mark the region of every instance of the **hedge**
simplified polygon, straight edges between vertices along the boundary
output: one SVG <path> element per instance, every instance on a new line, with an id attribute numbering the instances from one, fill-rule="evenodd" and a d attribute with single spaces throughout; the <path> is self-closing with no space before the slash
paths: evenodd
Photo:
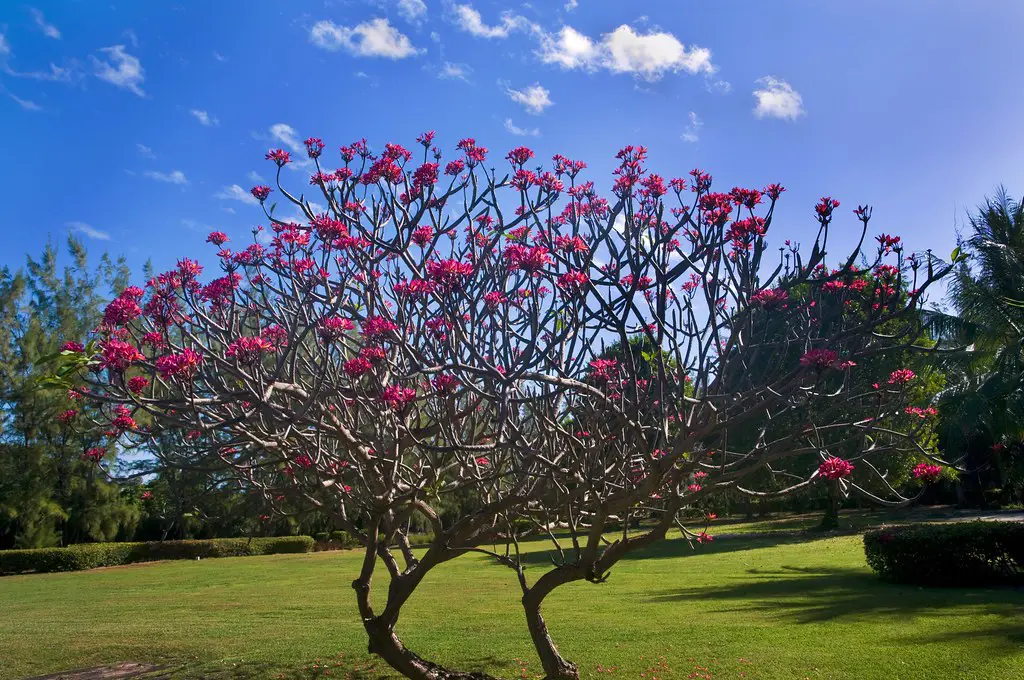
<path id="1" fill-rule="evenodd" d="M 920 524 L 880 528 L 864 533 L 864 543 L 867 562 L 882 577 L 896 582 L 932 586 L 980 586 L 1024 583 L 1024 523 L 997 521 L 975 521 L 959 523 L 937 524 Z"/>
<path id="2" fill-rule="evenodd" d="M 77 544 L 69 547 L 0 551 L 0 575 L 34 572 L 38 573 L 81 570 L 149 561 L 263 555 L 287 553 L 301 553 L 313 551 L 314 540 L 306 535 L 249 539 L 241 538 L 124 543 Z"/>

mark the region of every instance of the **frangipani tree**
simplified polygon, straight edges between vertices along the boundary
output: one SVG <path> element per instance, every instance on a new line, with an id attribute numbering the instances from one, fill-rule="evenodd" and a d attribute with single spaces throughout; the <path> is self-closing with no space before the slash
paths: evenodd
<path id="1" fill-rule="evenodd" d="M 298 500 L 320 509 L 364 542 L 365 558 L 353 584 L 371 650 L 410 678 L 470 677 L 421 658 L 403 646 L 395 631 L 402 607 L 431 568 L 469 552 L 484 553 L 516 573 L 530 635 L 548 678 L 579 677 L 551 640 L 540 609 L 548 593 L 571 581 L 603 582 L 616 561 L 679 528 L 686 537 L 708 542 L 706 527 L 686 527 L 681 513 L 703 495 L 726 489 L 761 493 L 744 482 L 759 470 L 789 481 L 784 493 L 826 479 L 848 492 L 870 493 L 849 477 L 852 468 L 885 479 L 887 454 L 910 448 L 924 461 L 934 458 L 914 440 L 921 418 L 904 410 L 910 370 L 880 376 L 869 391 L 849 377 L 873 357 L 919 345 L 918 314 L 926 289 L 948 269 L 930 256 L 906 255 L 896 240 L 869 241 L 870 208 L 856 209 L 859 246 L 839 259 L 826 256 L 837 201 L 823 198 L 814 211 L 819 231 L 810 249 L 790 243 L 770 250 L 767 238 L 782 186 L 714 193 L 711 176 L 701 171 L 669 181 L 646 170 L 644 147 L 622 148 L 609 199 L 583 176 L 585 164 L 555 155 L 549 171 L 532 167 L 533 151 L 521 147 L 508 152 L 504 171 L 487 167 L 488 150 L 468 138 L 446 164 L 429 133 L 421 135 L 419 157 L 395 143 L 374 155 L 363 140 L 340 148 L 341 168 L 325 167 L 321 139 L 306 140 L 316 204 L 281 184 L 289 152 L 272 149 L 266 157 L 278 167 L 276 188 L 253 187 L 267 220 L 252 243 L 234 250 L 224 233 L 211 233 L 221 271 L 211 278 L 190 258 L 141 287 L 129 287 L 107 308 L 104 323 L 86 345 L 69 344 L 58 373 L 85 375 L 90 387 L 81 396 L 102 409 L 94 423 L 120 444 L 144 447 L 152 436 L 176 436 L 181 446 L 161 449 L 164 465 L 229 471 L 272 504 Z M 549 536 L 557 553 L 553 567 L 533 578 L 520 557 L 521 538 Z M 436 509 L 439 499 L 468 492 L 477 500 L 473 509 L 446 523 Z M 405 531 L 414 515 L 430 524 L 434 538 L 424 553 L 413 553 Z M 282 220 L 274 192 L 303 216 Z M 382 595 L 374 595 L 373 576 L 382 566 L 389 579 Z M 609 359 L 607 347 L 640 347 Z"/>

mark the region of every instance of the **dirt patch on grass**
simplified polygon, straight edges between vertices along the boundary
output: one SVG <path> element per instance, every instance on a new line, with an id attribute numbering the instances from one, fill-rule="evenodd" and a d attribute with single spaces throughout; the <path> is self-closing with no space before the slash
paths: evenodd
<path id="1" fill-rule="evenodd" d="M 28 680 L 128 680 L 134 678 L 140 678 L 161 670 L 167 667 L 144 663 L 130 662 L 124 662 L 118 664 L 61 672 L 32 678 Z"/>

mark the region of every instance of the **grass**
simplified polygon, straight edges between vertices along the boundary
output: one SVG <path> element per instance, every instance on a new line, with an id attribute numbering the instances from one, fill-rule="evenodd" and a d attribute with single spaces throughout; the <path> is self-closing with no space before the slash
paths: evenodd
<path id="1" fill-rule="evenodd" d="M 583 677 L 681 678 L 1020 678 L 1024 661 L 1024 590 L 929 590 L 882 583 L 866 568 L 859 536 L 816 538 L 780 536 L 723 540 L 693 550 L 681 539 L 662 542 L 644 557 L 620 562 L 605 585 L 575 584 L 557 591 L 545 606 L 550 629 L 565 655 L 579 664 Z M 350 586 L 359 558 L 353 551 L 145 564 L 75 573 L 0 578 L 0 680 L 129 660 L 166 663 L 182 678 L 389 677 L 387 667 L 367 656 Z M 527 638 L 513 573 L 474 555 L 456 560 L 431 573 L 405 611 L 398 629 L 409 646 L 426 657 L 464 669 L 480 669 L 500 676 L 535 678 L 541 673 Z M 542 569 L 541 543 L 530 558 Z"/>

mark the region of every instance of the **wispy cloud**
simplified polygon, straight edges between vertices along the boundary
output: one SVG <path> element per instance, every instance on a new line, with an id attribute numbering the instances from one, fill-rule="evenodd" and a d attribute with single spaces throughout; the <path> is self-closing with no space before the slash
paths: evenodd
<path id="1" fill-rule="evenodd" d="M 260 202 L 247 191 L 237 184 L 235 184 L 222 188 L 214 197 L 219 199 L 230 200 L 235 200 L 250 205 L 258 205 Z"/>
<path id="2" fill-rule="evenodd" d="M 771 76 L 767 76 L 757 81 L 762 87 L 754 91 L 753 95 L 758 101 L 753 113 L 759 118 L 772 117 L 787 120 L 794 120 L 805 114 L 802 97 L 789 83 Z"/>
<path id="3" fill-rule="evenodd" d="M 206 110 L 191 109 L 190 114 L 196 118 L 203 126 L 215 126 L 219 125 L 219 121 L 215 116 L 211 116 Z"/>
<path id="4" fill-rule="evenodd" d="M 251 181 L 257 183 L 262 183 L 266 181 L 265 178 L 258 173 L 254 171 L 250 171 L 246 177 Z"/>
<path id="5" fill-rule="evenodd" d="M 217 51 L 213 51 L 212 54 L 215 59 L 220 62 L 224 62 L 228 59 Z"/>
<path id="6" fill-rule="evenodd" d="M 141 86 L 145 78 L 145 73 L 139 59 L 127 53 L 123 45 L 110 46 L 99 50 L 109 56 L 109 60 L 103 60 L 94 56 L 90 57 L 94 67 L 96 77 L 121 88 L 126 89 L 141 97 L 146 96 Z"/>
<path id="7" fill-rule="evenodd" d="M 25 110 L 34 112 L 42 110 L 42 106 L 30 100 L 23 99 L 17 96 L 12 93 L 8 92 L 8 96 L 15 102 Z"/>
<path id="8" fill-rule="evenodd" d="M 329 51 L 336 51 L 342 49 L 357 57 L 381 57 L 395 60 L 413 56 L 421 51 L 414 47 L 409 38 L 391 25 L 386 18 L 378 18 L 359 24 L 352 28 L 335 24 L 329 20 L 318 21 L 310 31 L 310 41 L 316 46 Z"/>
<path id="9" fill-rule="evenodd" d="M 57 27 L 51 24 L 47 23 L 43 14 L 41 11 L 35 8 L 29 8 L 37 25 L 42 31 L 45 36 L 51 38 L 60 40 L 61 36 L 61 33 Z"/>
<path id="10" fill-rule="evenodd" d="M 151 148 L 145 145 L 137 142 L 135 146 L 137 151 L 142 157 L 152 159 L 156 158 L 155 154 Z"/>
<path id="11" fill-rule="evenodd" d="M 398 0 L 398 12 L 403 18 L 411 23 L 418 24 L 423 20 L 427 12 L 427 6 L 423 0 Z"/>
<path id="12" fill-rule="evenodd" d="M 468 65 L 460 63 L 455 63 L 445 61 L 437 72 L 437 77 L 441 79 L 446 79 L 461 80 L 469 83 L 468 75 L 473 71 Z"/>
<path id="13" fill-rule="evenodd" d="M 523 105 L 528 113 L 535 115 L 542 113 L 545 109 L 553 104 L 549 96 L 550 92 L 538 83 L 536 83 L 521 90 L 515 90 L 505 85 L 506 94 L 515 102 Z"/>
<path id="14" fill-rule="evenodd" d="M 505 121 L 505 129 L 512 134 L 518 136 L 529 136 L 536 137 L 540 135 L 540 130 L 537 128 L 521 128 L 515 125 L 511 118 L 507 118 Z"/>
<path id="15" fill-rule="evenodd" d="M 684 141 L 692 143 L 699 141 L 699 130 L 703 127 L 703 123 L 696 112 L 691 111 L 689 114 L 689 123 L 684 130 L 681 137 Z"/>
<path id="16" fill-rule="evenodd" d="M 497 38 L 501 39 L 506 38 L 513 32 L 519 30 L 527 30 L 531 28 L 531 23 L 523 17 L 507 10 L 501 14 L 500 23 L 495 25 L 489 25 L 484 22 L 481 14 L 469 4 L 451 6 L 455 23 L 464 31 L 476 37 L 491 39 Z"/>
<path id="17" fill-rule="evenodd" d="M 144 176 L 157 181 L 180 185 L 186 185 L 189 183 L 183 172 L 179 170 L 173 170 L 169 173 L 165 173 L 160 171 L 148 171 L 143 173 Z"/>
<path id="18" fill-rule="evenodd" d="M 109 241 L 111 237 L 109 233 L 95 228 L 86 223 L 78 221 L 66 222 L 66 226 L 70 228 L 72 232 L 80 233 L 90 238 L 98 240 Z"/>

